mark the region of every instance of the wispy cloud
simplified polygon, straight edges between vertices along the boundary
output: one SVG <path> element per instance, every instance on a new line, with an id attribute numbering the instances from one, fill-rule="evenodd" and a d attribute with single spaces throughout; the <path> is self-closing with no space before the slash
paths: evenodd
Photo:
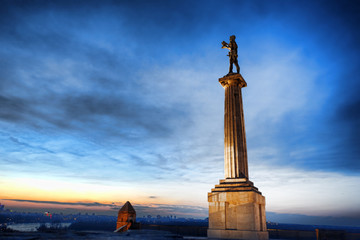
<path id="1" fill-rule="evenodd" d="M 161 204 L 132 204 L 137 212 L 138 216 L 149 215 L 149 214 L 154 216 L 159 215 L 163 216 L 170 215 L 176 215 L 180 217 L 188 217 L 195 216 L 199 218 L 206 217 L 208 209 L 203 207 L 187 205 Z M 100 207 L 105 207 L 115 213 L 121 208 L 124 203 L 111 203 L 111 204 L 95 202 L 70 202 L 48 201 L 29 200 L 23 199 L 1 199 L 3 200 L 13 202 L 34 203 L 34 208 L 42 208 L 42 205 L 47 204 L 47 208 L 52 205 L 56 205 L 60 206 L 64 208 L 75 207 L 84 207 L 88 208 L 89 213 L 90 212 Z M 61 211 L 61 209 L 57 211 Z"/>
<path id="2" fill-rule="evenodd" d="M 98 207 L 100 206 L 113 207 L 117 205 L 111 204 L 106 204 L 95 202 L 88 202 L 90 203 L 84 202 L 68 202 L 50 201 L 42 201 L 34 200 L 16 199 L 1 199 L 4 200 L 19 202 L 25 202 L 41 204 L 45 204 L 64 205 L 79 206 L 94 207 Z"/>

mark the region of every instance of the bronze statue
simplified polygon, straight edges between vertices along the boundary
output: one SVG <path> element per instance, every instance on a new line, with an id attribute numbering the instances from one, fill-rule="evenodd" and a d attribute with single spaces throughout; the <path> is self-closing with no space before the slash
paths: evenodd
<path id="1" fill-rule="evenodd" d="M 229 74 L 233 73 L 233 65 L 234 63 L 237 69 L 237 73 L 241 72 L 240 71 L 240 66 L 239 68 L 237 57 L 238 57 L 237 50 L 238 47 L 235 41 L 235 35 L 231 35 L 233 36 L 230 36 L 230 40 L 229 44 L 224 41 L 222 43 L 222 48 L 225 48 L 229 50 L 229 54 L 226 56 L 229 56 L 230 64 L 229 71 L 228 75 Z"/>

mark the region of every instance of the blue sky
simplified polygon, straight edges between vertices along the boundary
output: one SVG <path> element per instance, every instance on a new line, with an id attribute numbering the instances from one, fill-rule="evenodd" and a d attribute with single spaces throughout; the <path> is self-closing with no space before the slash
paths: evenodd
<path id="1" fill-rule="evenodd" d="M 205 217 L 207 213 L 207 193 L 223 176 L 223 112 L 224 90 L 217 81 L 228 71 L 228 58 L 220 43 L 234 33 L 237 37 L 241 73 L 249 85 L 243 91 L 249 160 L 250 178 L 267 198 L 268 221 L 275 216 L 296 216 L 289 221 L 298 222 L 302 215 L 313 216 L 314 222 L 324 223 L 326 217 L 341 219 L 347 224 L 358 225 L 360 214 L 359 194 L 360 171 L 360 81 L 359 77 L 360 47 L 359 18 L 360 4 L 356 1 L 91 1 L 1 1 L 0 14 L 0 174 L 0 196 L 7 205 L 30 203 L 62 205 L 76 203 L 88 205 L 95 202 L 116 208 L 129 199 L 136 206 L 186 216 Z"/>

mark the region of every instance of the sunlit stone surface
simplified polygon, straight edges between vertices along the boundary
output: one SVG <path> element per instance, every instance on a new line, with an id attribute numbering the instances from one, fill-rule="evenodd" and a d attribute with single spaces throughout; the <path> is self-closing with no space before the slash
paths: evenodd
<path id="1" fill-rule="evenodd" d="M 241 74 L 232 74 L 219 79 L 220 84 L 224 87 L 225 91 L 224 135 L 224 158 L 225 180 L 220 180 L 220 184 L 216 185 L 208 195 L 209 209 L 209 223 L 208 236 L 209 238 L 265 240 L 269 239 L 266 226 L 265 207 L 265 198 L 258 190 L 248 178 L 248 166 L 245 128 L 241 88 L 246 87 L 247 85 Z"/>
<path id="2" fill-rule="evenodd" d="M 248 178 L 247 149 L 246 142 L 244 118 L 241 88 L 248 86 L 240 74 L 234 74 L 219 79 L 220 84 L 224 87 L 225 91 L 224 127 L 224 146 L 225 178 Z"/>
<path id="3" fill-rule="evenodd" d="M 114 231 L 119 232 L 124 232 L 128 230 L 136 221 L 136 212 L 129 201 L 128 200 L 120 210 L 119 209 L 118 216 L 116 230 Z"/>

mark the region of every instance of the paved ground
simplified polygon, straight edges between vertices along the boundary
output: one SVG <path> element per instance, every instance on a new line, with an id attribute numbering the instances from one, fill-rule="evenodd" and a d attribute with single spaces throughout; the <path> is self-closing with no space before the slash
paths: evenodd
<path id="1" fill-rule="evenodd" d="M 147 230 L 129 230 L 128 232 L 122 233 L 103 232 L 79 231 L 74 232 L 72 231 L 63 231 L 51 233 L 27 232 L 0 233 L 0 239 L 9 240 L 43 240 L 47 239 L 51 240 L 60 239 L 58 240 L 67 239 L 74 239 L 105 240 L 137 240 L 141 239 L 158 240 L 181 239 L 196 240 L 201 239 L 205 239 L 207 238 L 191 237 L 185 237 L 170 233 L 165 231 Z"/>
<path id="2" fill-rule="evenodd" d="M 0 232 L 0 239 L 3 240 L 62 240 L 66 239 L 95 240 L 172 240 L 176 239 L 193 240 L 206 240 L 206 237 L 198 237 L 182 236 L 171 233 L 166 231 L 150 230 L 142 229 L 144 230 L 130 230 L 124 233 L 103 232 L 97 231 L 64 231 L 44 233 L 36 232 L 11 232 L 7 233 L 3 232 Z M 278 240 L 285 240 L 283 239 L 275 239 Z"/>

